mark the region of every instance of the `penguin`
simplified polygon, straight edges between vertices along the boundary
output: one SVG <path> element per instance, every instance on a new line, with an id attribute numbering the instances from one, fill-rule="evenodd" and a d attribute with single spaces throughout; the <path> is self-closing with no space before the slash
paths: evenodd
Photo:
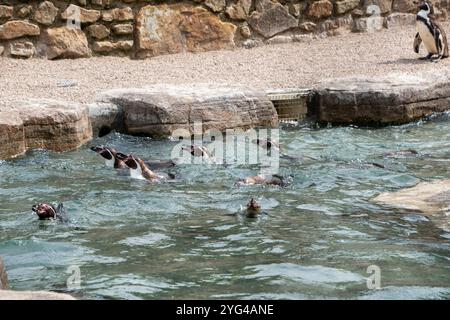
<path id="1" fill-rule="evenodd" d="M 177 165 L 176 161 L 174 161 L 178 159 L 173 159 L 175 160 L 159 160 L 145 161 L 145 165 L 152 171 L 164 169 L 171 168 Z M 129 158 L 129 155 L 126 155 L 122 153 L 117 153 L 116 156 L 117 159 L 123 162 Z M 125 163 L 124 163 L 126 168 L 128 168 Z"/>
<path id="2" fill-rule="evenodd" d="M 417 33 L 414 40 L 414 51 L 419 54 L 419 48 L 422 42 L 423 42 L 428 52 L 428 55 L 418 59 L 425 60 L 431 60 L 434 54 L 438 57 L 432 60 L 438 60 L 449 56 L 448 44 L 445 32 L 441 25 L 435 21 L 433 5 L 428 1 L 423 1 L 418 6 L 419 11 L 416 17 L 416 25 Z"/>
<path id="3" fill-rule="evenodd" d="M 155 172 L 149 169 L 149 168 L 143 160 L 139 158 L 137 158 L 132 155 L 128 155 L 124 160 L 124 162 L 130 171 L 130 176 L 135 179 L 146 180 L 152 182 L 160 182 L 164 180 L 173 179 L 176 177 L 174 175 L 161 172 Z"/>
<path id="4" fill-rule="evenodd" d="M 256 218 L 261 212 L 261 206 L 253 197 L 246 206 L 246 210 L 245 213 L 248 218 Z"/>
<path id="5" fill-rule="evenodd" d="M 291 176 L 287 177 L 283 177 L 283 176 L 276 174 L 274 174 L 269 177 L 266 177 L 262 175 L 248 177 L 244 179 L 237 181 L 235 185 L 239 186 L 246 185 L 255 185 L 259 184 L 264 185 L 273 185 L 282 187 L 286 187 L 292 182 L 292 178 Z"/>
<path id="6" fill-rule="evenodd" d="M 259 139 L 253 139 L 252 142 L 260 147 L 265 150 L 269 150 L 272 152 L 278 153 L 280 156 L 280 158 L 291 161 L 305 161 L 316 160 L 318 159 L 308 156 L 291 156 L 286 154 L 281 151 L 281 146 L 270 138 L 266 139 L 261 139 L 257 138 Z"/>
<path id="7" fill-rule="evenodd" d="M 105 160 L 105 162 L 106 166 L 118 169 L 124 169 L 128 167 L 125 164 L 121 159 L 126 157 L 123 153 L 117 152 L 115 149 L 102 146 L 94 146 L 96 147 L 91 147 L 91 150 L 101 155 Z"/>
<path id="8" fill-rule="evenodd" d="M 38 216 L 40 220 L 47 220 L 52 219 L 65 220 L 66 218 L 66 211 L 62 203 L 59 204 L 56 209 L 53 205 L 45 203 L 40 203 L 38 204 L 37 204 L 32 207 L 32 211 L 36 213 Z"/>

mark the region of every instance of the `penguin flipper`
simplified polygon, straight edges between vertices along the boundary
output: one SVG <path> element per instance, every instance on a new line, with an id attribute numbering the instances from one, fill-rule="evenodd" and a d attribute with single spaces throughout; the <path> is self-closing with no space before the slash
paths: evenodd
<path id="1" fill-rule="evenodd" d="M 419 53 L 419 49 L 422 42 L 422 40 L 419 34 L 420 33 L 417 33 L 414 39 L 414 46 L 413 44 L 414 51 L 415 53 Z"/>

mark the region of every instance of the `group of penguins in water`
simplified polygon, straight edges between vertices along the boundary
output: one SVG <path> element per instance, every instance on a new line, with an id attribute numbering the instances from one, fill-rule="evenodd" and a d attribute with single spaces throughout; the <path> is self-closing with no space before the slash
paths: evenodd
<path id="1" fill-rule="evenodd" d="M 414 39 L 414 52 L 419 53 L 420 44 L 424 43 L 429 55 L 419 59 L 426 59 L 435 61 L 449 57 L 448 43 L 444 29 L 436 20 L 434 13 L 434 9 L 430 1 L 422 1 L 418 3 L 418 13 L 416 17 L 416 25 L 417 33 Z M 124 169 L 128 168 L 132 178 L 143 179 L 153 182 L 160 182 L 166 180 L 176 178 L 171 174 L 159 170 L 172 167 L 177 164 L 172 160 L 146 162 L 141 159 L 130 154 L 126 155 L 115 150 L 104 146 L 91 147 L 91 149 L 101 155 L 105 160 L 106 165 L 119 169 Z M 66 212 L 62 203 L 55 208 L 52 204 L 41 203 L 32 207 L 32 211 L 36 213 L 40 219 L 64 219 Z M 246 185 L 259 184 L 283 186 L 287 186 L 287 181 L 283 176 L 273 175 L 269 178 L 259 175 L 246 178 L 237 182 L 237 185 Z M 211 154 L 205 146 L 190 145 L 183 148 L 192 154 L 192 156 L 211 157 Z M 250 217 L 256 217 L 261 211 L 261 206 L 253 197 L 246 206 L 246 214 Z M 263 140 L 256 139 L 255 143 L 266 149 L 276 148 L 279 152 L 279 145 L 269 139 Z M 417 151 L 412 150 L 401 151 L 402 153 L 417 155 Z M 372 165 L 383 167 L 383 166 L 373 162 Z M 290 158 L 281 154 L 282 157 Z M 438 57 L 433 58 L 434 54 Z"/>
<path id="2" fill-rule="evenodd" d="M 104 160 L 106 166 L 120 170 L 129 170 L 130 177 L 135 179 L 146 180 L 152 183 L 158 183 L 175 179 L 175 175 L 161 170 L 170 168 L 178 165 L 176 160 L 161 160 L 145 161 L 131 154 L 125 154 L 113 148 L 105 146 L 95 146 L 90 149 L 99 154 Z M 286 177 L 277 174 L 273 174 L 268 176 L 263 175 L 251 176 L 240 180 L 236 182 L 236 186 L 257 184 L 264 185 L 270 185 L 284 187 L 288 186 L 292 181 L 292 176 Z M 47 203 L 40 203 L 32 207 L 32 211 L 36 213 L 40 220 L 55 219 L 66 220 L 66 210 L 61 202 L 56 208 L 52 205 Z M 206 146 L 191 144 L 182 146 L 182 150 L 187 152 L 193 157 L 201 157 L 205 159 L 215 159 Z M 253 198 L 247 203 L 245 211 L 247 217 L 253 218 L 258 216 L 261 212 L 261 205 Z M 255 139 L 251 142 L 266 150 L 274 150 L 280 153 L 280 146 L 269 138 L 267 139 Z M 293 157 L 281 154 L 282 157 L 293 159 Z M 315 159 L 310 157 L 300 157 L 299 159 Z"/>

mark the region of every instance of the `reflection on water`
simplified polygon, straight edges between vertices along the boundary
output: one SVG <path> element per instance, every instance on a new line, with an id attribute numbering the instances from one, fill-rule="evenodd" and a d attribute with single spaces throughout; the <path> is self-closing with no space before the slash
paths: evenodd
<path id="1" fill-rule="evenodd" d="M 258 173 L 256 166 L 210 166 L 186 165 L 170 169 L 180 178 L 176 183 L 154 184 L 130 179 L 103 165 L 99 157 L 86 146 L 76 151 L 60 154 L 43 151 L 35 151 L 14 160 L 0 162 L 0 255 L 5 259 L 12 289 L 65 291 L 68 266 L 80 266 L 82 289 L 71 293 L 80 298 L 166 299 L 177 298 L 314 299 L 321 298 L 398 299 L 421 298 L 450 299 L 450 251 L 449 232 L 439 228 L 428 219 L 414 212 L 396 211 L 369 201 L 378 193 L 416 185 L 419 181 L 450 178 L 450 121 L 447 115 L 432 120 L 405 126 L 379 129 L 362 129 L 351 127 L 312 129 L 308 126 L 281 130 L 280 137 L 284 152 L 292 156 L 309 156 L 318 160 L 301 161 L 281 160 L 281 174 L 294 176 L 294 183 L 286 188 L 255 186 L 236 188 L 234 181 Z M 110 145 L 124 152 L 131 152 L 145 159 L 167 159 L 175 142 L 112 134 L 91 143 Z M 64 203 L 72 220 L 67 223 L 38 221 L 31 211 L 32 204 L 43 201 Z M 265 212 L 257 219 L 246 219 L 238 210 L 252 197 L 257 198 Z M 381 290 L 369 290 L 366 284 L 370 264 L 381 268 Z M 411 148 L 417 150 L 418 156 L 383 157 L 384 153 Z"/>

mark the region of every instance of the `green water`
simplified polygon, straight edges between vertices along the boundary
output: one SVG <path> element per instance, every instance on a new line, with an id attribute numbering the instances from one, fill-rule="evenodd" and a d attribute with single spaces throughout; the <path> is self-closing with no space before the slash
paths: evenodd
<path id="1" fill-rule="evenodd" d="M 145 159 L 167 159 L 175 142 L 114 134 L 98 139 L 76 151 L 61 154 L 44 151 L 34 151 L 14 160 L 0 162 L 0 253 L 7 267 L 11 288 L 19 290 L 51 290 L 70 293 L 82 299 L 166 299 L 181 298 L 312 299 L 321 298 L 450 299 L 450 231 L 439 228 L 431 221 L 414 213 L 395 210 L 369 201 L 381 192 L 398 190 L 426 180 L 450 178 L 450 116 L 444 115 L 432 120 L 405 126 L 374 129 L 343 127 L 315 129 L 309 126 L 282 129 L 279 139 L 287 154 L 313 156 L 317 161 L 281 161 L 281 173 L 294 176 L 293 184 L 286 188 L 255 186 L 236 188 L 233 184 L 237 179 L 259 173 L 254 166 L 211 166 L 183 165 L 172 170 L 180 179 L 174 183 L 152 184 L 130 178 L 104 166 L 99 156 L 88 148 L 98 143 L 113 146 L 124 152 L 133 152 Z M 36 202 L 64 202 L 71 220 L 67 223 L 38 221 L 30 209 Z M 257 197 L 266 213 L 256 219 L 245 218 L 238 210 L 252 197 Z M 381 290 L 368 289 L 366 283 L 369 265 L 377 265 L 381 271 Z M 68 290 L 66 284 L 69 266 L 80 267 L 81 288 Z M 408 148 L 416 149 L 423 157 L 384 158 L 382 153 Z M 371 161 L 386 165 L 384 169 L 369 164 Z"/>

